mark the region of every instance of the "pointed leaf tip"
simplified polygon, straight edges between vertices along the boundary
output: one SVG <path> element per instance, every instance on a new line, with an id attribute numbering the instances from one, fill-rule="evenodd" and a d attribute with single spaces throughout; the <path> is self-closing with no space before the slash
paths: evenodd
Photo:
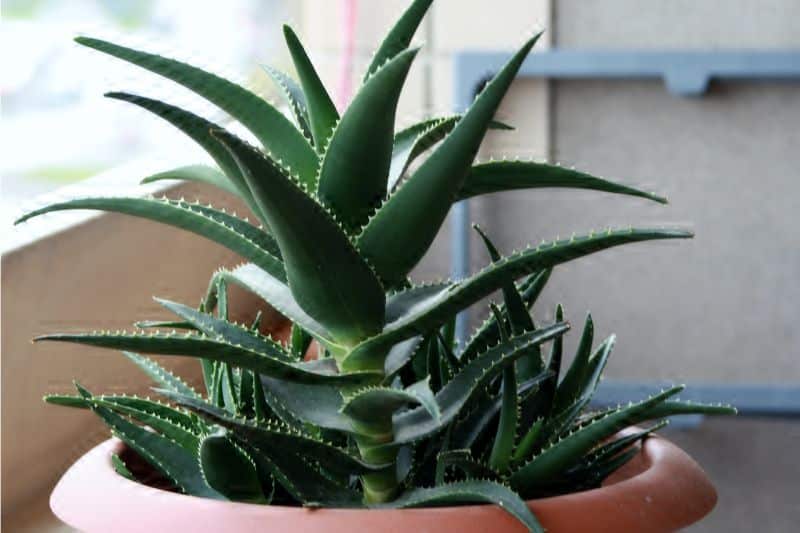
<path id="1" fill-rule="evenodd" d="M 500 104 L 528 53 L 539 36 L 535 36 L 516 52 L 480 94 L 452 131 L 429 157 L 389 198 L 369 221 L 358 237 L 359 248 L 375 268 L 383 280 L 393 283 L 401 282 L 425 254 L 439 230 L 462 186 L 487 130 Z"/>

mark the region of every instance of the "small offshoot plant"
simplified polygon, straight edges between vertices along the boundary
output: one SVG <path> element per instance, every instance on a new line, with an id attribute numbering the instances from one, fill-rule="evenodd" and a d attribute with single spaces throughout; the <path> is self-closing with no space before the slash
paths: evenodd
<path id="1" fill-rule="evenodd" d="M 395 132 L 397 101 L 417 51 L 409 43 L 432 0 L 414 0 L 379 47 L 352 102 L 340 116 L 294 31 L 283 28 L 298 80 L 271 67 L 264 68 L 285 97 L 291 117 L 245 88 L 185 63 L 83 36 L 76 42 L 169 78 L 212 102 L 246 127 L 261 144 L 258 148 L 208 120 L 161 101 L 124 92 L 106 96 L 137 105 L 176 126 L 209 153 L 217 167 L 192 165 L 170 170 L 145 180 L 176 179 L 208 183 L 240 197 L 257 219 L 257 224 L 211 206 L 168 198 L 87 197 L 54 204 L 28 213 L 20 221 L 58 210 L 94 209 L 134 215 L 193 232 L 232 250 L 248 262 L 214 274 L 200 308 L 158 299 L 176 320 L 139 322 L 134 331 L 46 335 L 37 339 L 118 349 L 153 379 L 164 400 L 91 392 L 76 384 L 79 394 L 46 396 L 49 403 L 92 410 L 129 447 L 179 491 L 200 497 L 265 504 L 319 507 L 398 508 L 479 502 L 496 503 L 534 531 L 542 529 L 523 500 L 593 488 L 638 452 L 634 444 L 665 424 L 665 417 L 687 413 L 728 414 L 730 407 L 694 404 L 676 399 L 683 387 L 671 388 L 637 403 L 594 412 L 589 405 L 614 344 L 613 336 L 595 345 L 592 318 L 587 316 L 572 364 L 562 373 L 562 337 L 569 327 L 559 306 L 552 325 L 535 324 L 529 312 L 556 265 L 621 244 L 692 236 L 681 229 L 652 228 L 593 231 L 503 255 L 479 229 L 492 261 L 468 279 L 419 284 L 408 275 L 429 248 L 453 202 L 500 191 L 555 187 L 593 190 L 667 203 L 661 196 L 559 166 L 529 161 L 474 162 L 487 128 L 510 129 L 494 119 L 498 106 L 539 35 L 529 38 L 484 88 L 464 114 L 428 119 Z M 292 322 L 291 339 L 284 344 L 260 333 L 257 324 L 239 324 L 228 320 L 228 289 L 233 283 L 253 292 Z M 455 315 L 498 291 L 503 297 L 466 343 L 454 342 Z M 141 353 L 196 357 L 203 369 L 205 391 L 198 391 Z M 651 420 L 655 424 L 620 438 L 619 430 Z M 113 462 L 120 475 L 136 478 L 119 456 Z"/>

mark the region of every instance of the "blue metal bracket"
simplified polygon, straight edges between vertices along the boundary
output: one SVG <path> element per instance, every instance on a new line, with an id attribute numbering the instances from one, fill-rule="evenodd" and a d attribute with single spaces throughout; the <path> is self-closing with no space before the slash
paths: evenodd
<path id="1" fill-rule="evenodd" d="M 556 49 L 530 55 L 521 67 L 518 77 L 528 78 L 583 79 L 662 79 L 671 94 L 682 96 L 700 96 L 705 93 L 712 79 L 743 80 L 800 80 L 800 50 L 752 51 L 646 51 L 576 50 Z M 683 399 L 712 403 L 730 403 L 738 407 L 740 415 L 800 418 L 800 386 L 735 385 L 694 385 L 682 395 Z M 454 102 L 456 111 L 461 112 L 469 106 L 483 82 L 499 70 L 508 58 L 508 54 L 482 51 L 457 53 L 454 62 Z M 469 203 L 463 200 L 453 207 L 451 222 L 451 271 L 453 279 L 462 279 L 469 274 L 470 254 L 470 222 Z M 602 383 L 594 402 L 599 407 L 623 403 L 658 390 L 658 385 L 612 381 Z M 461 343 L 468 338 L 468 314 L 464 312 L 458 317 L 456 335 Z"/>
<path id="2" fill-rule="evenodd" d="M 730 51 L 633 51 L 556 49 L 530 55 L 520 69 L 519 76 L 527 78 L 582 79 L 662 79 L 670 93 L 682 96 L 696 96 L 705 94 L 711 79 L 755 80 L 800 80 L 800 50 L 756 51 L 752 50 Z M 473 91 L 476 84 L 498 70 L 508 58 L 508 53 L 482 52 L 460 52 L 455 59 L 456 83 L 466 91 Z M 459 94 L 458 103 L 470 102 L 471 95 Z"/>

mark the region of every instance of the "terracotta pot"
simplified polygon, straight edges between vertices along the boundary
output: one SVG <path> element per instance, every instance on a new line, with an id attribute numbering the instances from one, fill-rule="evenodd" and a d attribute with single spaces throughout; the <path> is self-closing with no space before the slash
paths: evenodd
<path id="1" fill-rule="evenodd" d="M 227 532 L 369 532 L 428 533 L 451 531 L 462 533 L 490 532 L 495 533 L 524 531 L 522 525 L 496 506 L 484 505 L 398 510 L 311 509 L 223 502 L 188 496 L 153 488 L 125 479 L 114 472 L 110 459 L 112 452 L 121 453 L 125 446 L 117 439 L 111 439 L 94 448 L 74 464 L 61 479 L 51 495 L 50 504 L 55 514 L 67 524 L 87 532 L 160 532 L 191 531 L 196 533 Z M 529 501 L 529 505 L 545 527 L 552 532 L 661 532 L 677 530 L 699 520 L 712 510 L 716 502 L 716 491 L 701 468 L 684 452 L 663 438 L 656 437 L 646 440 L 639 455 L 609 479 L 602 488 L 568 495 Z"/>

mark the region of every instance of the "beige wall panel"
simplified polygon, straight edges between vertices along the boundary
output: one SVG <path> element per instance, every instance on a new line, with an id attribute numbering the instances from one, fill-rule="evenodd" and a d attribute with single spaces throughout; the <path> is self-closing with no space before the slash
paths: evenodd
<path id="1" fill-rule="evenodd" d="M 47 498 L 53 485 L 66 468 L 92 445 L 108 437 L 108 430 L 88 412 L 47 405 L 41 399 L 45 393 L 73 393 L 72 380 L 76 379 L 92 391 L 147 394 L 151 384 L 125 357 L 112 351 L 67 344 L 29 342 L 34 337 L 45 333 L 129 328 L 135 320 L 170 317 L 152 298 L 156 295 L 195 305 L 203 295 L 211 274 L 221 265 L 234 265 L 242 261 L 226 250 L 193 234 L 123 215 L 104 215 L 2 257 L 2 494 L 4 526 L 21 517 L 13 515 L 31 500 Z M 186 358 L 161 358 L 165 364 L 199 385 L 199 364 L 194 360 Z M 232 297 L 240 319 L 252 318 L 257 302 L 247 294 L 237 291 Z M 186 185 L 169 196 L 209 197 L 210 190 Z M 236 207 L 232 200 L 219 198 L 214 205 Z M 275 316 L 269 315 L 267 326 L 275 324 Z"/>

